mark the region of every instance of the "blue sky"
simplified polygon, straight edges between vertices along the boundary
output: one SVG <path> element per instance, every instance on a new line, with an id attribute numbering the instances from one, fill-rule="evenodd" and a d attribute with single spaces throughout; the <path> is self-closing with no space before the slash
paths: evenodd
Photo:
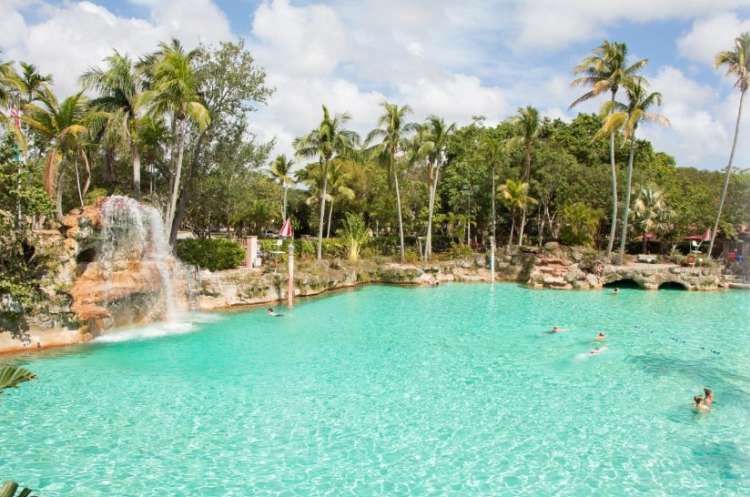
<path id="1" fill-rule="evenodd" d="M 153 49 L 157 42 L 175 35 L 189 45 L 244 38 L 277 90 L 271 101 L 254 116 L 253 131 L 263 139 L 275 139 L 279 152 L 289 152 L 292 139 L 311 128 L 319 118 L 320 104 L 353 114 L 352 127 L 363 132 L 372 126 L 384 99 L 412 105 L 416 120 L 434 112 L 458 123 L 468 123 L 473 115 L 484 115 L 490 124 L 511 115 L 520 105 L 536 105 L 545 115 L 569 119 L 575 115 L 566 108 L 580 90 L 570 87 L 571 68 L 604 38 L 628 43 L 632 56 L 651 60 L 646 71 L 653 88 L 664 93 L 663 113 L 673 122 L 671 128 L 644 127 L 642 131 L 659 148 L 675 156 L 680 164 L 712 169 L 724 168 L 738 99 L 730 81 L 710 65 L 716 51 L 730 48 L 735 35 L 750 28 L 750 0 L 533 0 L 473 0 L 450 2 L 443 0 L 322 0 L 318 1 L 272 0 L 0 0 L 0 46 L 7 58 L 31 61 L 55 76 L 58 93 L 75 92 L 77 75 L 116 48 L 136 56 Z M 743 133 L 740 139 L 739 166 L 750 167 L 750 146 Z M 585 111 L 597 110 L 597 102 L 580 108 Z M 750 115 L 743 126 L 750 131 Z"/>

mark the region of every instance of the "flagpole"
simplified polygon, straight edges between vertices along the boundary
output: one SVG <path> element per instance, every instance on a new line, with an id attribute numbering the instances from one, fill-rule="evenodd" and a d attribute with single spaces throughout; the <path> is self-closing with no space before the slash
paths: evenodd
<path id="1" fill-rule="evenodd" d="M 294 286 L 294 240 L 292 236 L 289 240 L 288 251 L 288 275 L 287 302 L 289 309 L 293 308 L 295 287 Z"/>

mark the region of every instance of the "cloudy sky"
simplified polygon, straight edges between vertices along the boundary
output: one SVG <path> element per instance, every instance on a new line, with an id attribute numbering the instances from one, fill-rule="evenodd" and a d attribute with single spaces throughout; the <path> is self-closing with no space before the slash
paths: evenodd
<path id="1" fill-rule="evenodd" d="M 604 38 L 627 42 L 633 57 L 648 58 L 647 76 L 664 97 L 663 113 L 672 121 L 671 129 L 644 128 L 643 133 L 678 160 L 679 165 L 716 169 L 725 167 L 738 98 L 731 81 L 711 66 L 715 52 L 730 48 L 735 35 L 750 28 L 750 0 L 466 0 L 462 2 L 435 0 L 331 0 L 309 1 L 285 0 L 0 0 L 0 46 L 6 58 L 32 62 L 54 75 L 59 94 L 74 93 L 78 74 L 116 49 L 137 56 L 153 49 L 158 42 L 176 36 L 188 45 L 244 38 L 277 90 L 270 103 L 253 116 L 253 130 L 263 138 L 277 138 L 277 151 L 289 151 L 291 139 L 311 129 L 319 119 L 321 102 L 338 112 L 346 111 L 353 115 L 352 127 L 362 132 L 372 127 L 384 99 L 413 106 L 415 120 L 434 113 L 463 124 L 480 114 L 492 123 L 511 115 L 521 105 L 533 104 L 549 116 L 571 118 L 567 107 L 580 90 L 570 87 L 571 68 Z M 748 111 L 738 154 L 738 166 L 750 167 L 750 115 Z M 581 110 L 596 110 L 593 103 Z"/>

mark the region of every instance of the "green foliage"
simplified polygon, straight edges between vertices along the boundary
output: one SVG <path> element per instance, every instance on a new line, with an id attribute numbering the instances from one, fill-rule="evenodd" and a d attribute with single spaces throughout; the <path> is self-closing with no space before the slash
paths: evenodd
<path id="1" fill-rule="evenodd" d="M 4 389 L 15 388 L 17 387 L 22 383 L 29 381 L 36 378 L 36 376 L 33 372 L 21 367 L 5 366 L 0 368 L 0 394 Z"/>
<path id="2" fill-rule="evenodd" d="M 471 247 L 463 243 L 455 243 L 451 245 L 449 252 L 450 257 L 456 259 L 460 259 L 469 257 L 473 255 L 473 251 Z"/>
<path id="3" fill-rule="evenodd" d="M 602 215 L 601 210 L 590 207 L 582 202 L 575 202 L 564 207 L 562 213 L 562 228 L 560 234 L 560 239 L 564 244 L 573 245 L 592 245 L 599 226 Z"/>
<path id="4" fill-rule="evenodd" d="M 213 271 L 237 268 L 245 260 L 245 251 L 238 243 L 231 240 L 219 238 L 211 238 L 213 239 L 193 240 L 195 239 L 178 240 L 176 247 L 176 254 L 183 261 L 189 264 Z"/>
<path id="5" fill-rule="evenodd" d="M 350 261 L 355 262 L 359 260 L 360 251 L 363 246 L 372 237 L 372 232 L 367 228 L 365 223 L 361 216 L 350 213 L 346 213 L 346 219 L 344 223 L 344 227 L 339 231 L 339 235 L 343 240 L 348 250 L 348 257 Z"/>

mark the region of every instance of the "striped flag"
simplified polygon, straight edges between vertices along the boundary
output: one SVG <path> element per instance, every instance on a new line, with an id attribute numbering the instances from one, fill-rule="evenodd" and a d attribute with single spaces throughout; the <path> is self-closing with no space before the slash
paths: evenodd
<path id="1" fill-rule="evenodd" d="M 290 219 L 286 219 L 283 224 L 279 232 L 279 236 L 283 238 L 289 238 L 293 237 L 293 231 Z"/>

